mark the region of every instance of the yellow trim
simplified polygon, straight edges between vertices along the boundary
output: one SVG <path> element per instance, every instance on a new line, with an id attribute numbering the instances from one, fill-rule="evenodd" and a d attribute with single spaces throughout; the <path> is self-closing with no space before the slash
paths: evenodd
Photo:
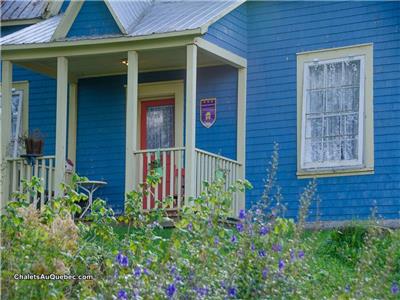
<path id="1" fill-rule="evenodd" d="M 84 2 L 84 0 L 81 0 L 77 1 L 71 1 L 68 7 L 61 20 L 51 38 L 51 41 L 59 40 L 60 39 L 64 39 L 67 35 L 72 25 L 80 11 Z"/>
<path id="2" fill-rule="evenodd" d="M 12 84 L 12 88 L 18 91 L 19 90 L 23 92 L 22 115 L 22 132 L 25 133 L 29 131 L 29 81 L 14 81 Z M 2 83 L 0 81 L 0 94 L 1 92 L 1 87 Z"/>
<path id="3" fill-rule="evenodd" d="M 373 109 L 373 44 L 363 44 L 351 46 L 298 53 L 297 56 L 297 174 L 298 178 L 324 177 L 341 176 L 362 175 L 373 174 L 374 170 L 374 142 Z M 350 168 L 342 169 L 338 168 L 334 170 L 330 169 L 313 170 L 307 171 L 301 169 L 301 147 L 303 96 L 303 71 L 304 63 L 314 61 L 315 59 L 322 60 L 326 60 L 351 56 L 361 56 L 365 56 L 364 113 L 364 160 L 362 168 Z"/>
<path id="4" fill-rule="evenodd" d="M 164 81 L 147 83 L 139 84 L 139 102 L 144 101 L 150 100 L 154 100 L 167 97 L 174 97 L 175 101 L 175 147 L 183 147 L 183 141 L 184 103 L 184 84 L 183 80 L 175 80 L 173 81 Z M 138 132 L 141 133 L 140 119 L 141 121 L 141 111 L 142 110 L 138 109 L 138 117 L 137 124 Z M 137 142 L 140 146 L 140 133 L 137 136 Z"/>
<path id="5" fill-rule="evenodd" d="M 77 127 L 77 101 L 78 87 L 77 83 L 70 83 L 69 86 L 68 112 L 68 146 L 67 157 L 74 163 L 74 167 L 76 167 L 76 149 Z"/>

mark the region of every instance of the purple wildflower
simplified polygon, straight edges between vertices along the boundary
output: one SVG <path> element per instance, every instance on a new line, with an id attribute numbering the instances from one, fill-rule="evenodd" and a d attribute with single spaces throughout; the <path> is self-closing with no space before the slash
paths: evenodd
<path id="1" fill-rule="evenodd" d="M 399 293 L 399 285 L 397 283 L 393 283 L 391 287 L 391 290 L 392 294 L 396 295 L 397 294 Z"/>
<path id="2" fill-rule="evenodd" d="M 242 223 L 237 223 L 236 227 L 238 231 L 238 232 L 242 232 L 244 227 Z"/>
<path id="3" fill-rule="evenodd" d="M 265 226 L 262 226 L 260 229 L 259 233 L 262 237 L 263 236 L 269 233 L 269 228 Z"/>
<path id="4" fill-rule="evenodd" d="M 122 253 L 123 252 L 120 252 L 116 255 L 115 260 L 116 262 L 120 263 L 122 259 L 124 256 Z"/>
<path id="5" fill-rule="evenodd" d="M 152 259 L 149 258 L 146 260 L 146 264 L 149 265 L 152 263 Z"/>
<path id="6" fill-rule="evenodd" d="M 256 215 L 261 215 L 262 213 L 263 212 L 259 209 L 256 210 Z"/>
<path id="7" fill-rule="evenodd" d="M 237 242 L 237 238 L 234 234 L 231 238 L 231 242 L 234 243 L 236 243 Z"/>
<path id="8" fill-rule="evenodd" d="M 187 230 L 190 231 L 194 230 L 193 229 L 193 224 L 191 223 L 190 222 L 187 226 Z"/>
<path id="9" fill-rule="evenodd" d="M 241 219 L 245 219 L 246 215 L 245 210 L 243 209 L 241 209 L 239 213 L 239 218 Z"/>
<path id="10" fill-rule="evenodd" d="M 276 252 L 281 252 L 282 250 L 282 245 L 278 244 L 273 244 L 272 246 L 272 250 Z"/>
<path id="11" fill-rule="evenodd" d="M 303 250 L 299 250 L 298 253 L 298 257 L 299 259 L 303 259 L 305 255 L 305 252 Z"/>
<path id="12" fill-rule="evenodd" d="M 127 292 L 124 290 L 120 290 L 118 293 L 117 297 L 119 298 L 117 299 L 123 300 L 127 300 L 128 298 Z"/>
<path id="13" fill-rule="evenodd" d="M 120 262 L 120 265 L 123 267 L 127 267 L 129 263 L 128 258 L 127 256 L 123 256 Z"/>
<path id="14" fill-rule="evenodd" d="M 228 290 L 228 296 L 233 298 L 236 297 L 237 291 L 235 287 L 230 287 Z"/>
<path id="15" fill-rule="evenodd" d="M 195 288 L 195 290 L 197 294 L 198 297 L 202 298 L 208 295 L 209 290 L 205 287 L 198 287 L 200 288 Z"/>
<path id="16" fill-rule="evenodd" d="M 149 270 L 147 268 L 143 268 L 143 274 L 148 275 L 150 275 Z"/>
<path id="17" fill-rule="evenodd" d="M 220 238 L 216 237 L 214 239 L 214 245 L 218 246 L 217 245 L 219 244 L 219 239 Z"/>
<path id="18" fill-rule="evenodd" d="M 176 268 L 173 264 L 170 269 L 170 273 L 172 274 L 176 273 Z"/>
<path id="19" fill-rule="evenodd" d="M 264 280 L 267 278 L 269 271 L 269 269 L 268 268 L 264 268 L 262 272 L 262 276 Z"/>
<path id="20" fill-rule="evenodd" d="M 350 286 L 348 283 L 345 287 L 345 293 L 349 293 L 350 291 Z"/>
<path id="21" fill-rule="evenodd" d="M 141 273 L 141 268 L 139 267 L 135 267 L 134 269 L 134 273 L 135 277 L 138 277 L 136 278 L 140 277 Z"/>
<path id="22" fill-rule="evenodd" d="M 282 271 L 284 269 L 285 265 L 284 261 L 281 259 L 279 261 L 278 268 L 279 266 L 279 271 Z"/>
<path id="23" fill-rule="evenodd" d="M 292 249 L 290 249 L 290 258 L 291 262 L 294 262 L 296 260 L 295 251 Z"/>
<path id="24" fill-rule="evenodd" d="M 259 250 L 258 253 L 260 257 L 265 257 L 266 256 L 266 252 L 263 250 Z"/>
<path id="25" fill-rule="evenodd" d="M 167 287 L 165 293 L 166 291 L 166 295 L 170 298 L 172 298 L 176 291 L 176 288 L 174 284 L 169 284 Z"/>
<path id="26" fill-rule="evenodd" d="M 251 250 L 251 251 L 255 251 L 255 247 L 254 243 L 251 243 L 251 248 L 250 246 Z"/>

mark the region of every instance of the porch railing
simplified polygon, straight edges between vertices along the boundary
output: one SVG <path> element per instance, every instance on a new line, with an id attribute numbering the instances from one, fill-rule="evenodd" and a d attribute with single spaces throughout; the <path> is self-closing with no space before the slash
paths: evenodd
<path id="1" fill-rule="evenodd" d="M 217 170 L 224 172 L 226 177 L 225 188 L 226 190 L 239 179 L 241 164 L 234 160 L 209 152 L 200 149 L 196 149 L 196 194 L 199 195 L 203 191 L 204 187 L 203 181 L 211 182 L 215 180 L 215 175 Z M 239 194 L 234 192 L 233 197 L 232 209 L 236 216 L 239 208 Z"/>
<path id="2" fill-rule="evenodd" d="M 135 162 L 138 167 L 136 171 L 137 184 L 144 184 L 147 176 L 152 168 L 160 167 L 162 171 L 162 176 L 161 183 L 154 188 L 147 187 L 147 191 L 151 195 L 143 197 L 143 202 L 142 209 L 146 211 L 156 208 L 156 200 L 161 200 L 169 197 L 173 197 L 173 203 L 168 209 L 174 211 L 179 210 L 184 204 L 185 184 L 185 177 L 190 175 L 185 173 L 185 167 L 184 163 L 185 147 L 179 147 L 177 148 L 172 148 L 153 150 L 142 150 L 134 152 Z M 226 182 L 225 187 L 226 189 L 236 181 L 239 177 L 241 164 L 234 160 L 209 152 L 200 149 L 196 149 L 196 159 L 195 170 L 196 184 L 195 188 L 196 196 L 200 194 L 204 188 L 204 181 L 211 182 L 215 179 L 216 171 L 219 169 L 226 174 Z M 232 208 L 234 213 L 238 211 L 240 196 L 235 192 Z"/>
<path id="3" fill-rule="evenodd" d="M 145 181 L 152 168 L 161 167 L 162 173 L 161 183 L 156 186 L 155 188 L 147 187 L 147 191 L 151 194 L 143 198 L 143 210 L 146 211 L 156 208 L 156 200 L 162 200 L 172 196 L 173 202 L 168 209 L 176 211 L 180 209 L 183 205 L 184 187 L 184 178 L 185 174 L 184 163 L 184 147 L 178 147 L 176 148 L 170 148 L 154 150 L 144 150 L 136 151 L 134 154 L 136 164 L 138 167 L 136 177 L 139 184 L 145 183 Z"/>
<path id="4" fill-rule="evenodd" d="M 37 205 L 38 201 L 42 207 L 45 202 L 50 200 L 54 197 L 55 187 L 54 183 L 55 163 L 55 156 L 43 156 L 36 158 L 31 164 L 24 158 L 11 158 L 7 159 L 8 174 L 10 181 L 10 194 L 12 195 L 18 192 L 23 193 L 24 191 L 23 180 L 29 181 L 34 176 L 41 178 L 41 183 L 44 192 L 42 193 L 37 192 L 32 195 L 27 192 L 27 199 Z"/>

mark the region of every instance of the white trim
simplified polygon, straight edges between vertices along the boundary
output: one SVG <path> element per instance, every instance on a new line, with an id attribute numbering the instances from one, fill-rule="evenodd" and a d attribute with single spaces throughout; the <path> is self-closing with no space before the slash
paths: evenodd
<path id="1" fill-rule="evenodd" d="M 364 101 L 365 103 L 364 94 L 364 82 L 365 74 L 364 72 L 365 56 L 352 56 L 351 59 L 360 61 L 359 105 L 358 137 L 358 159 L 353 160 L 312 162 L 305 163 L 305 146 L 306 132 L 307 94 L 307 85 L 309 81 L 309 67 L 316 62 L 304 61 L 303 66 L 304 77 L 303 84 L 303 96 L 302 103 L 303 101 L 302 115 L 301 160 L 301 170 L 313 171 L 323 169 L 329 169 L 364 168 L 363 160 L 364 144 L 363 145 L 364 125 Z M 329 59 L 318 61 L 318 64 L 326 65 L 326 64 L 338 62 L 345 62 L 349 57 L 339 57 L 334 59 Z M 324 67 L 325 73 L 326 71 L 326 67 Z M 326 81 L 326 76 L 324 76 L 324 77 Z M 322 124 L 322 125 L 324 129 L 324 124 Z"/>
<path id="2" fill-rule="evenodd" d="M 9 181 L 10 179 L 7 173 L 8 169 L 6 163 L 7 155 L 7 151 L 8 145 L 11 139 L 11 111 L 12 91 L 12 87 L 13 67 L 11 62 L 3 59 L 2 64 L 2 115 L 0 123 L 1 127 L 0 128 L 1 135 L 0 136 L 0 166 L 1 166 L 0 170 L 1 174 L 0 183 L 0 192 L 1 190 L 0 199 L 1 210 L 3 213 L 5 205 L 8 201 L 9 193 Z"/>
<path id="3" fill-rule="evenodd" d="M 55 158 L 55 175 L 54 182 L 55 190 L 57 195 L 61 195 L 62 191 L 61 185 L 64 181 L 65 177 L 65 163 L 67 151 L 66 147 L 67 139 L 67 118 L 68 96 L 68 62 L 67 58 L 63 57 L 58 57 L 57 62 L 57 96 L 56 119 L 56 135 Z"/>
<path id="4" fill-rule="evenodd" d="M 74 163 L 74 168 L 76 168 L 76 150 L 77 128 L 77 103 L 78 85 L 75 83 L 69 83 L 69 92 L 68 115 L 68 153 L 67 157 Z"/>
<path id="5" fill-rule="evenodd" d="M 362 43 L 364 44 L 359 44 L 347 46 L 332 48 L 327 48 L 315 50 L 299 52 L 295 54 L 298 56 L 313 54 L 323 53 L 342 50 L 348 51 L 353 49 L 357 50 L 357 48 L 369 46 L 373 46 L 373 43 Z"/>
<path id="6" fill-rule="evenodd" d="M 195 150 L 196 134 L 196 95 L 197 73 L 197 45 L 188 45 L 187 50 L 186 83 L 186 118 L 185 135 L 186 133 L 185 146 L 185 198 L 186 204 L 189 204 L 189 199 L 195 196 L 196 186 L 196 154 Z"/>
<path id="7" fill-rule="evenodd" d="M 125 159 L 125 195 L 135 188 L 136 179 L 135 162 L 133 153 L 138 149 L 137 138 L 138 131 L 137 127 L 138 109 L 138 53 L 135 51 L 128 51 L 127 55 L 128 57 L 127 83 L 126 112 L 126 136 Z"/>
<path id="8" fill-rule="evenodd" d="M 239 68 L 238 71 L 238 87 L 237 110 L 237 160 L 240 165 L 239 178 L 241 179 L 245 179 L 246 173 L 246 107 L 247 85 L 247 68 Z M 235 214 L 236 217 L 240 210 L 245 208 L 245 194 L 241 192 L 239 196 L 238 210 Z"/>
<path id="9" fill-rule="evenodd" d="M 237 68 L 246 68 L 247 66 L 247 60 L 244 58 L 232 52 L 227 50 L 201 38 L 195 38 L 194 40 L 194 44 L 196 45 L 203 50 L 204 50 L 212 54 L 217 57 L 224 62 Z"/>

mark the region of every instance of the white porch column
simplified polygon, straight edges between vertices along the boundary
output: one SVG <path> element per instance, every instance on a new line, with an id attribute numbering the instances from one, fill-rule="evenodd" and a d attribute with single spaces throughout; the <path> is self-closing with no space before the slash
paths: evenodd
<path id="1" fill-rule="evenodd" d="M 8 200 L 9 192 L 9 181 L 7 161 L 6 160 L 8 152 L 8 147 L 11 140 L 11 124 L 12 90 L 12 63 L 9 61 L 2 61 L 2 90 L 1 88 L 2 95 L 1 122 L 0 151 L 1 163 L 0 161 L 1 172 L 0 189 L 1 209 L 3 210 Z"/>
<path id="2" fill-rule="evenodd" d="M 67 136 L 67 116 L 68 94 L 68 62 L 67 58 L 63 57 L 57 57 L 57 97 L 56 120 L 56 134 L 55 157 L 55 179 L 54 179 L 56 194 L 59 195 L 62 193 L 60 184 L 64 182 L 65 174 L 65 168 Z"/>
<path id="3" fill-rule="evenodd" d="M 239 172 L 239 178 L 245 179 L 246 157 L 246 106 L 247 72 L 247 68 L 238 68 L 238 92 L 237 115 L 237 160 L 241 165 Z M 239 197 L 238 209 L 240 210 L 245 208 L 245 196 L 243 192 Z M 239 212 L 235 212 L 236 216 Z"/>
<path id="4" fill-rule="evenodd" d="M 196 127 L 196 95 L 197 73 L 197 45 L 187 45 L 186 86 L 186 117 L 185 140 L 185 200 L 188 205 L 188 199 L 195 196 L 196 178 L 196 156 L 195 149 Z"/>
<path id="5" fill-rule="evenodd" d="M 128 51 L 128 59 L 127 82 L 127 92 L 126 115 L 126 134 L 125 173 L 125 194 L 133 190 L 137 182 L 136 177 L 137 170 L 135 168 L 134 151 L 137 151 L 137 140 L 138 130 L 137 126 L 138 110 L 138 55 L 136 51 Z"/>
<path id="6" fill-rule="evenodd" d="M 69 83 L 69 92 L 68 115 L 68 158 L 71 159 L 74 164 L 74 169 L 76 166 L 76 149 L 77 115 L 77 83 Z"/>

